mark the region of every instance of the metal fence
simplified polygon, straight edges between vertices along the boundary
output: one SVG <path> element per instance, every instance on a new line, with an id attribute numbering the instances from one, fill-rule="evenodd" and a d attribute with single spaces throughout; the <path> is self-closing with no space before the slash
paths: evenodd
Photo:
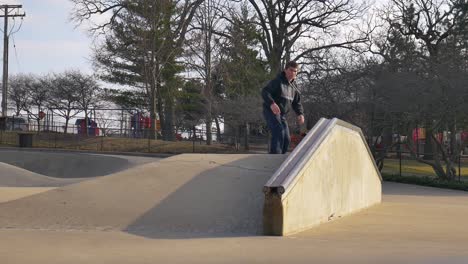
<path id="1" fill-rule="evenodd" d="M 387 152 L 383 160 L 382 173 L 390 175 L 406 176 L 437 177 L 437 175 L 432 166 L 422 161 L 423 160 L 430 163 L 434 163 L 435 162 L 433 158 L 434 153 L 414 152 L 408 151 L 406 147 L 401 146 L 399 149 L 398 145 Z M 453 168 L 455 168 L 456 179 L 460 181 L 464 180 L 468 180 L 468 155 L 465 155 L 465 151 L 462 151 L 455 155 L 455 158 L 450 161 Z M 447 165 L 442 159 L 440 163 L 445 171 L 447 169 Z M 419 148 L 423 150 L 423 147 Z"/>
<path id="2" fill-rule="evenodd" d="M 150 138 L 148 129 L 135 127 L 122 126 L 118 127 L 80 126 L 73 124 L 69 125 L 65 134 L 65 123 L 55 122 L 53 126 L 49 124 L 30 122 L 26 130 L 24 123 L 10 124 L 6 130 L 0 130 L 0 146 L 20 146 L 20 135 L 26 133 L 31 137 L 30 147 L 37 148 L 51 148 L 81 150 L 103 152 L 129 152 L 152 153 L 267 153 L 269 145 L 269 135 L 267 131 L 249 131 L 241 127 L 230 133 L 217 133 L 216 129 L 212 131 L 213 139 L 212 144 L 207 145 L 207 132 L 203 129 L 195 129 L 187 130 L 175 129 L 175 141 L 161 141 L 161 129 L 155 139 Z M 383 173 L 404 176 L 428 176 L 437 177 L 431 166 L 417 161 L 415 155 L 403 147 L 395 146 L 388 151 L 384 160 Z M 454 162 L 457 169 L 458 180 L 468 179 L 468 156 L 461 153 Z M 292 133 L 292 139 L 291 150 L 298 144 L 302 137 Z M 425 146 L 418 146 L 417 150 L 419 157 L 423 157 L 425 153 L 419 153 Z"/>
<path id="3" fill-rule="evenodd" d="M 184 129 L 180 127 L 175 127 L 166 133 L 162 130 L 158 120 L 151 120 L 149 116 L 137 111 L 132 114 L 126 109 L 93 109 L 88 117 L 80 116 L 75 116 L 66 123 L 64 118 L 50 109 L 39 119 L 35 119 L 28 115 L 17 117 L 7 117 L 0 121 L 0 145 L 15 146 L 20 145 L 19 136 L 15 133 L 31 133 L 32 141 L 32 147 L 61 148 L 100 151 L 160 152 L 174 152 L 178 153 L 193 152 L 267 152 L 269 135 L 267 131 L 260 133 L 239 127 L 229 130 L 223 129 L 219 132 L 213 128 L 211 132 L 211 144 L 208 146 L 206 129 L 194 126 L 189 129 Z M 155 124 L 157 133 L 151 135 L 153 131 L 150 127 Z M 166 141 L 161 140 L 164 133 Z M 171 143 L 167 140 L 176 141 Z"/>
<path id="4" fill-rule="evenodd" d="M 21 146 L 20 135 L 28 134 L 32 143 L 30 147 L 37 148 L 53 148 L 98 151 L 159 153 L 248 153 L 266 153 L 268 149 L 269 135 L 258 135 L 242 133 L 217 133 L 217 130 L 212 131 L 212 141 L 210 145 L 207 144 L 207 134 L 205 130 L 201 129 L 193 129 L 188 131 L 179 129 L 173 137 L 176 140 L 170 141 L 165 141 L 161 139 L 161 130 L 157 133 L 156 137 L 150 137 L 150 129 L 144 129 L 140 130 L 119 128 L 107 128 L 103 133 L 103 129 L 99 127 L 88 128 L 88 131 L 84 131 L 78 127 L 74 126 L 69 127 L 65 133 L 62 125 L 45 127 L 38 125 L 30 124 L 28 131 L 16 130 L 0 130 L 0 146 Z"/>

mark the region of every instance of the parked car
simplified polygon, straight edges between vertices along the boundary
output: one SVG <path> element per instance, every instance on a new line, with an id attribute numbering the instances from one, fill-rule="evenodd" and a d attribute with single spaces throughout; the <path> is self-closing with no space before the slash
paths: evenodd
<path id="1" fill-rule="evenodd" d="M 29 129 L 29 125 L 26 119 L 21 117 L 15 116 L 11 117 L 0 117 L 0 130 L 13 131 L 28 131 Z"/>

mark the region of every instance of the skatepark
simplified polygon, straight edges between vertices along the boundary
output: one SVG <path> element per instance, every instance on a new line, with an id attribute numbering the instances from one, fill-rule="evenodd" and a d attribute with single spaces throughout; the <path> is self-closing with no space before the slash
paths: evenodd
<path id="1" fill-rule="evenodd" d="M 255 263 L 468 263 L 468 232 L 465 226 L 468 218 L 468 194 L 464 192 L 386 182 L 382 182 L 357 133 L 348 127 L 324 122 L 322 127 L 318 125 L 305 142 L 289 155 L 243 154 L 184 154 L 167 157 L 135 156 L 41 151 L 0 148 L 0 263 Z"/>

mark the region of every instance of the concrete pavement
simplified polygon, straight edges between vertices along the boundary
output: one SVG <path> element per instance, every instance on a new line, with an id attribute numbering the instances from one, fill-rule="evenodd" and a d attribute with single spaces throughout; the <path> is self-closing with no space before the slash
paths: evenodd
<path id="1" fill-rule="evenodd" d="M 290 237 L 268 237 L 259 235 L 261 220 L 262 188 L 268 177 L 281 163 L 285 157 L 281 155 L 224 155 L 194 154 L 176 156 L 127 168 L 102 177 L 90 177 L 86 180 L 15 197 L 11 194 L 30 187 L 5 186 L 0 188 L 0 263 L 14 264 L 33 263 L 118 263 L 345 263 L 468 263 L 468 229 L 465 224 L 468 217 L 468 194 L 464 192 L 384 182 L 383 187 L 382 203 L 342 218 L 338 218 L 314 228 Z M 0 167 L 0 179 L 6 178 L 4 167 Z"/>

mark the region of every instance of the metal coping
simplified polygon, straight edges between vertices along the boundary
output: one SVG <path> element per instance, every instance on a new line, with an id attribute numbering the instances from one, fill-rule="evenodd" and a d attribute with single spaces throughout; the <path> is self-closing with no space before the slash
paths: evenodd
<path id="1" fill-rule="evenodd" d="M 272 192 L 281 195 L 285 195 L 288 191 L 289 187 L 294 185 L 293 183 L 297 181 L 299 173 L 318 148 L 324 141 L 334 127 L 341 126 L 352 130 L 358 133 L 363 141 L 369 155 L 372 157 L 372 154 L 363 134 L 360 128 L 351 124 L 336 118 L 331 119 L 321 118 L 317 123 L 301 142 L 281 165 L 279 169 L 274 174 L 265 185 L 263 190 L 266 194 Z M 373 158 L 371 158 L 374 167 L 377 172 L 380 179 L 383 180 Z"/>

